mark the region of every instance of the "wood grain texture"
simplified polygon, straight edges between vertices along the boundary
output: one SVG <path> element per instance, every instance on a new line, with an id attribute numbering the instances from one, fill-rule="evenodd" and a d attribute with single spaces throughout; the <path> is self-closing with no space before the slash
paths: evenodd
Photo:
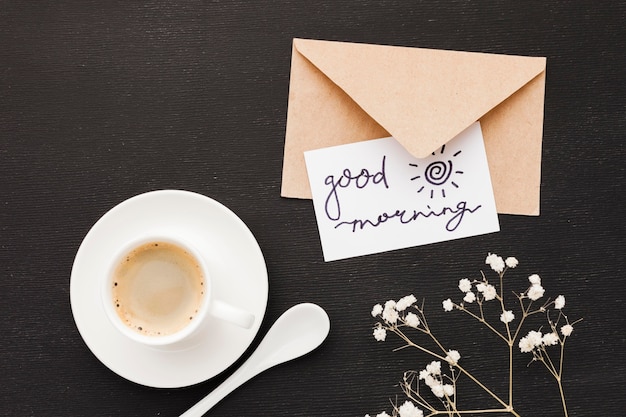
<path id="1" fill-rule="evenodd" d="M 0 370 L 0 416 L 92 415 L 177 416 L 217 385 L 230 371 L 198 386 L 175 390 L 150 389 L 127 382 L 104 367 L 89 351 L 75 328 L 69 304 L 69 277 L 76 250 L 92 224 L 111 207 L 133 195 L 154 189 L 179 188 L 203 193 L 224 203 L 245 221 L 258 240 L 266 258 L 270 277 L 270 297 L 261 335 L 284 310 L 301 301 L 317 302 L 328 311 L 333 325 L 327 343 L 308 356 L 260 375 L 215 407 L 210 416 L 375 416 L 401 393 L 397 385 L 404 370 L 421 368 L 428 359 L 414 351 L 391 352 L 400 342 L 376 343 L 371 336 L 371 305 L 411 293 L 423 299 L 446 343 L 458 343 L 468 353 L 464 356 L 496 389 L 503 390 L 501 348 L 460 315 L 443 315 L 440 301 L 456 293 L 457 280 L 483 269 L 486 252 L 517 256 L 521 264 L 510 279 L 522 287 L 530 273 L 540 273 L 550 295 L 566 294 L 571 318 L 585 317 L 568 343 L 565 379 L 571 416 L 619 416 L 626 408 L 621 390 L 626 360 L 621 304 L 624 300 L 624 204 L 626 109 L 624 2 L 528 2 L 406 1 L 317 2 L 171 1 L 138 2 L 0 2 Z M 501 233 L 324 264 L 311 202 L 279 198 L 287 105 L 291 41 L 294 37 L 537 56 L 548 58 L 542 172 L 541 217 L 500 216 Z M 561 416 L 555 384 L 542 368 L 520 356 L 515 363 L 519 412 L 524 416 Z"/>

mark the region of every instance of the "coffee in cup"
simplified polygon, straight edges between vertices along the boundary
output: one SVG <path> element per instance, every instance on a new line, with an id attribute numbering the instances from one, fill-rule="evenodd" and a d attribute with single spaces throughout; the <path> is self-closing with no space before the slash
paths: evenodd
<path id="1" fill-rule="evenodd" d="M 117 314 L 126 326 L 141 334 L 149 336 L 157 336 L 173 334 L 183 329 L 196 317 L 201 307 L 204 296 L 205 280 L 201 266 L 196 258 L 180 245 L 163 241 L 146 242 L 133 249 L 123 257 L 113 272 L 112 283 L 112 298 Z"/>
<path id="2" fill-rule="evenodd" d="M 251 327 L 255 319 L 252 314 L 242 309 L 215 298 L 212 292 L 211 277 L 203 255 L 184 240 L 170 235 L 166 234 L 157 236 L 149 235 L 140 237 L 125 245 L 112 260 L 102 291 L 104 308 L 110 320 L 119 331 L 131 339 L 143 344 L 155 346 L 171 345 L 189 338 L 198 329 L 209 315 L 246 329 Z"/>

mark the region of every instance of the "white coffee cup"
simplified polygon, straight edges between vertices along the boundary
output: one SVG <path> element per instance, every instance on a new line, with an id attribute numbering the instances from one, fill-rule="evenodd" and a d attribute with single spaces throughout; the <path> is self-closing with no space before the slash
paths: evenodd
<path id="1" fill-rule="evenodd" d="M 254 322 L 255 318 L 250 312 L 215 298 L 212 289 L 212 280 L 205 259 L 199 251 L 185 239 L 167 234 L 147 234 L 136 238 L 124 245 L 111 259 L 110 266 L 102 283 L 102 302 L 107 316 L 115 328 L 128 338 L 144 345 L 167 348 L 189 340 L 203 328 L 209 316 L 225 321 L 248 330 Z"/>

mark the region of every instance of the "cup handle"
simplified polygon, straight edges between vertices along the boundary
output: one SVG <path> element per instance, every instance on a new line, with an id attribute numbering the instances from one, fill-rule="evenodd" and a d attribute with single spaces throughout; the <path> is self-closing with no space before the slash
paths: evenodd
<path id="1" fill-rule="evenodd" d="M 249 312 L 236 307 L 219 300 L 212 300 L 210 310 L 210 315 L 238 326 L 247 329 L 251 328 L 255 320 L 255 316 Z"/>

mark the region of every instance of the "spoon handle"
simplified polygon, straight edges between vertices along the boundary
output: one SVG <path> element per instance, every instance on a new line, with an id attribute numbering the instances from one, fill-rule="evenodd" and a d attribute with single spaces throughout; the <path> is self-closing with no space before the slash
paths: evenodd
<path id="1" fill-rule="evenodd" d="M 201 417 L 220 401 L 237 388 L 263 370 L 253 370 L 248 366 L 250 359 L 247 360 L 238 370 L 231 375 L 221 384 L 210 393 L 181 415 L 180 417 Z"/>
<path id="2" fill-rule="evenodd" d="M 200 417 L 235 389 L 256 375 L 274 366 L 299 357 L 311 351 L 320 345 L 328 335 L 330 328 L 329 317 L 321 307 L 310 303 L 303 303 L 294 306 L 281 315 L 271 327 L 257 348 L 243 364 L 229 377 L 209 394 L 179 417 Z"/>

